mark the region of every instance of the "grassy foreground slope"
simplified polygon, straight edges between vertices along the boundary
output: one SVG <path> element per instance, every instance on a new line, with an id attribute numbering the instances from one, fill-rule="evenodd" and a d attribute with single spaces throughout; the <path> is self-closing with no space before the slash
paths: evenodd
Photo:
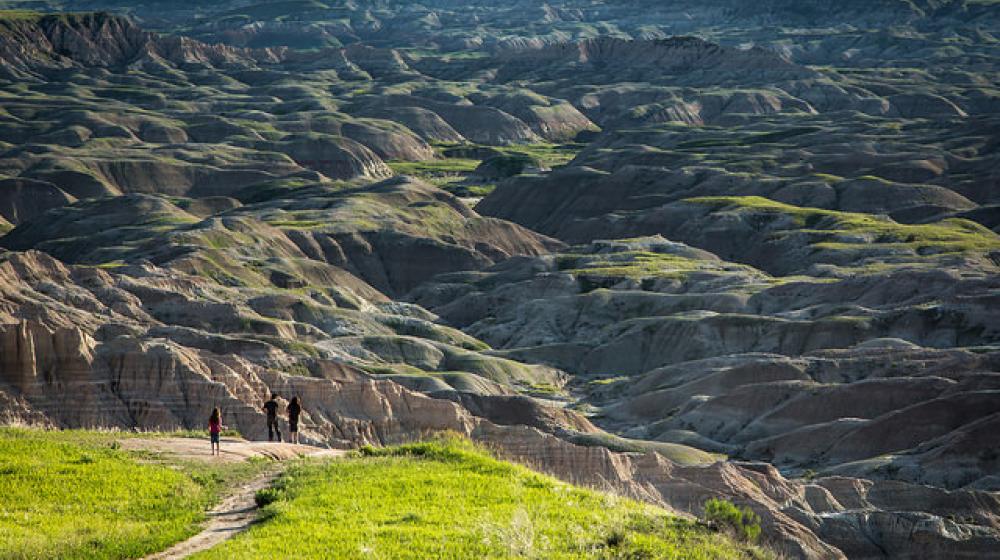
<path id="1" fill-rule="evenodd" d="M 224 487 L 259 470 L 260 461 L 235 464 L 191 464 L 168 460 L 154 454 L 123 451 L 114 442 L 129 435 L 75 431 L 51 432 L 0 427 L 0 559 L 49 558 L 72 559 L 76 558 L 101 559 L 136 558 L 162 549 L 196 532 L 207 508 L 216 501 Z"/>
<path id="2" fill-rule="evenodd" d="M 464 440 L 444 439 L 378 450 L 367 448 L 352 457 L 327 463 L 305 462 L 289 470 L 274 489 L 258 496 L 259 501 L 271 501 L 262 512 L 263 521 L 245 533 L 195 558 L 199 559 L 288 558 L 647 558 L 726 559 L 752 557 L 761 553 L 656 507 L 573 486 L 493 458 Z"/>

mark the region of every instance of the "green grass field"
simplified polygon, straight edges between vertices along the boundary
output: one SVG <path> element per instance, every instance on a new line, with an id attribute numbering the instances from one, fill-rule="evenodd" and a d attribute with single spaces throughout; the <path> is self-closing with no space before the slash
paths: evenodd
<path id="1" fill-rule="evenodd" d="M 466 441 L 445 439 L 380 450 L 365 449 L 351 458 L 329 462 L 303 462 L 290 470 L 265 497 L 270 503 L 262 511 L 262 522 L 225 544 L 195 557 L 200 559 L 281 558 L 470 558 L 683 558 L 687 559 L 748 558 L 764 554 L 696 524 L 648 505 L 576 487 L 493 458 Z"/>
<path id="2" fill-rule="evenodd" d="M 173 461 L 151 453 L 129 452 L 119 449 L 115 441 L 135 435 L 76 431 L 48 431 L 0 428 L 0 559 L 103 559 L 134 558 L 160 550 L 196 532 L 207 508 L 217 500 L 223 489 L 258 472 L 266 462 L 256 461 L 234 464 L 196 464 Z"/>

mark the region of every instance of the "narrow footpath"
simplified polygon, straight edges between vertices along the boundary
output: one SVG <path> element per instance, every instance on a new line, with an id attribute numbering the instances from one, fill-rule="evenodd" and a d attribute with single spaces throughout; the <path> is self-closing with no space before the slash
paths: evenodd
<path id="1" fill-rule="evenodd" d="M 208 513 L 208 522 L 200 532 L 168 549 L 146 557 L 145 560 L 179 560 L 213 547 L 233 537 L 250 526 L 254 522 L 257 512 L 255 496 L 258 491 L 270 486 L 286 468 L 285 460 L 303 456 L 318 457 L 338 457 L 344 455 L 346 451 L 319 448 L 311 446 L 284 443 L 252 442 L 223 438 L 221 448 L 222 453 L 218 458 L 210 455 L 207 442 L 188 438 L 158 438 L 154 439 L 134 439 L 122 441 L 123 447 L 169 453 L 188 460 L 237 462 L 253 457 L 267 457 L 277 460 L 266 472 L 236 488 Z"/>

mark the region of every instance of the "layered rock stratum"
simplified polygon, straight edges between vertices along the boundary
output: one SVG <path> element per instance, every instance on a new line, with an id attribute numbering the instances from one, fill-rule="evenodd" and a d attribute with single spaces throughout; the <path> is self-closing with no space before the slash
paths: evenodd
<path id="1" fill-rule="evenodd" d="M 766 546 L 792 558 L 992 558 L 1000 548 L 1000 93 L 1000 9 L 982 1 L 788 2 L 681 1 L 431 2 L 137 3 L 61 0 L 0 1 L 0 421 L 10 424 L 128 429 L 199 429 L 212 406 L 249 439 L 265 435 L 261 404 L 271 392 L 304 400 L 303 437 L 313 444 L 345 448 L 410 440 L 440 430 L 459 432 L 538 470 L 697 515 L 708 498 L 724 497 L 761 514 Z"/>

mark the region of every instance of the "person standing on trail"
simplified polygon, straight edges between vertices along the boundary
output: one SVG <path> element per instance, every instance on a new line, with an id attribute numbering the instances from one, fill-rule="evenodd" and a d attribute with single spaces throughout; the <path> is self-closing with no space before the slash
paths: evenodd
<path id="1" fill-rule="evenodd" d="M 271 399 L 264 403 L 263 409 L 266 413 L 268 433 L 268 441 L 274 441 L 274 436 L 277 435 L 277 441 L 281 442 L 282 438 L 277 419 L 278 404 L 275 399 L 279 398 L 277 394 L 272 394 Z"/>
<path id="2" fill-rule="evenodd" d="M 221 455 L 220 440 L 220 436 L 222 428 L 221 417 L 221 412 L 219 408 L 215 407 L 212 412 L 208 421 L 209 432 L 210 436 L 210 442 L 212 451 L 212 455 Z"/>
<path id="3" fill-rule="evenodd" d="M 298 423 L 302 408 L 298 396 L 293 396 L 286 410 L 289 420 L 290 441 L 295 444 L 299 444 L 298 429 Z"/>

